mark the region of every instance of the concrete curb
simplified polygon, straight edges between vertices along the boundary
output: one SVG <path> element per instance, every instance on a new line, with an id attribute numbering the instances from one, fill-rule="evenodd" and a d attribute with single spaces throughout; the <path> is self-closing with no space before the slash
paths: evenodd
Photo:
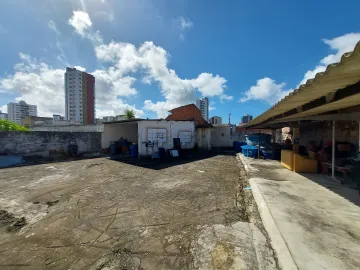
<path id="1" fill-rule="evenodd" d="M 275 222 L 265 201 L 262 195 L 256 182 L 256 178 L 250 178 L 249 183 L 251 187 L 252 193 L 260 214 L 261 219 L 271 241 L 271 245 L 276 254 L 280 268 L 286 270 L 298 270 L 298 268 L 294 261 L 288 248 Z M 250 177 L 250 170 L 249 166 L 247 162 L 242 154 L 238 154 L 239 159 L 243 163 L 245 170 Z"/>

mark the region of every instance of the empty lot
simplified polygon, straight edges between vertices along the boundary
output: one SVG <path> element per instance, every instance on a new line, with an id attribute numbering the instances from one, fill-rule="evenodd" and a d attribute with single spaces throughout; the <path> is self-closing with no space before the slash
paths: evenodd
<path id="1" fill-rule="evenodd" d="M 0 268 L 5 269 L 21 268 L 26 269 L 272 269 L 276 267 L 270 248 L 261 232 L 248 220 L 239 191 L 240 169 L 234 156 L 218 155 L 212 157 L 185 163 L 178 162 L 159 166 L 130 164 L 102 158 L 5 169 L 0 171 L 0 209 L 15 218 L 26 217 L 26 227 L 10 229 L 13 221 L 0 220 Z"/>

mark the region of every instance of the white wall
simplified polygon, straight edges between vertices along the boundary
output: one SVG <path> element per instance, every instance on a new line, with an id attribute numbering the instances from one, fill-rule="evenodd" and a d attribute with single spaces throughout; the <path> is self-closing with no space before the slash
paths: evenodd
<path id="1" fill-rule="evenodd" d="M 211 143 L 212 147 L 231 147 L 233 146 L 233 142 L 236 138 L 235 133 L 236 126 L 233 126 L 233 132 L 234 136 L 231 135 L 231 127 L 229 126 L 224 126 L 218 127 L 220 126 L 213 126 L 215 127 L 211 129 Z"/>
<path id="2" fill-rule="evenodd" d="M 111 141 L 115 141 L 120 139 L 122 137 L 130 142 L 137 143 L 138 143 L 138 123 L 136 122 L 132 122 L 130 123 L 123 123 L 103 124 L 104 128 L 102 136 L 102 143 L 101 141 L 102 148 L 108 148 L 110 144 Z"/>
<path id="3" fill-rule="evenodd" d="M 166 149 L 173 149 L 173 138 L 178 138 L 181 131 L 186 131 L 191 132 L 191 142 L 182 145 L 182 149 L 190 149 L 194 147 L 196 139 L 194 122 L 190 121 L 168 121 L 164 120 L 154 121 L 145 121 L 147 120 L 138 122 L 138 145 L 139 155 L 150 155 L 154 152 L 157 152 L 159 147 L 162 147 Z M 166 129 L 166 142 L 158 145 L 159 146 L 149 147 L 147 149 L 144 143 L 148 141 L 148 129 Z"/>
<path id="4" fill-rule="evenodd" d="M 196 142 L 198 147 L 202 149 L 210 150 L 211 148 L 211 129 L 209 128 L 199 128 L 197 129 L 196 130 Z"/>

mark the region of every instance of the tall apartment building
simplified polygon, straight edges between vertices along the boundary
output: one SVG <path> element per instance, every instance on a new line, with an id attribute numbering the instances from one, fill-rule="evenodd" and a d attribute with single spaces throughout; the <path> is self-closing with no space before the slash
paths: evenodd
<path id="1" fill-rule="evenodd" d="M 37 116 L 37 106 L 35 105 L 30 105 L 24 102 L 25 101 L 21 101 L 18 103 L 14 103 L 12 102 L 7 105 L 8 113 L 8 120 L 12 122 L 14 122 L 20 125 L 22 125 L 22 123 L 23 119 L 27 116 Z"/>
<path id="2" fill-rule="evenodd" d="M 250 122 L 253 118 L 253 116 L 248 114 L 242 117 L 242 123 L 246 123 Z"/>
<path id="3" fill-rule="evenodd" d="M 74 121 L 78 122 L 83 125 L 95 123 L 95 77 L 85 72 L 80 71 L 75 68 L 71 68 L 67 67 L 65 74 L 65 116 L 66 120 Z"/>
<path id="4" fill-rule="evenodd" d="M 204 120 L 208 121 L 209 111 L 209 102 L 208 98 L 204 97 L 206 98 L 198 99 L 196 101 L 196 105 L 199 109 L 201 112 L 201 114 L 204 119 Z"/>
<path id="5" fill-rule="evenodd" d="M 2 113 L 1 109 L 0 111 L 0 120 L 7 120 L 8 118 L 8 114 L 4 113 Z"/>
<path id="6" fill-rule="evenodd" d="M 210 123 L 214 125 L 221 124 L 222 124 L 222 118 L 217 116 L 214 116 L 210 118 Z"/>

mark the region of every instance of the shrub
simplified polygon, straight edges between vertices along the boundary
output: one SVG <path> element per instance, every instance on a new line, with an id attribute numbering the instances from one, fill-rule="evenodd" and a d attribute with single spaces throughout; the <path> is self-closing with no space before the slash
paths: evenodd
<path id="1" fill-rule="evenodd" d="M 29 131 L 29 129 L 25 127 L 20 125 L 13 122 L 11 122 L 7 120 L 0 120 L 0 131 Z"/>

